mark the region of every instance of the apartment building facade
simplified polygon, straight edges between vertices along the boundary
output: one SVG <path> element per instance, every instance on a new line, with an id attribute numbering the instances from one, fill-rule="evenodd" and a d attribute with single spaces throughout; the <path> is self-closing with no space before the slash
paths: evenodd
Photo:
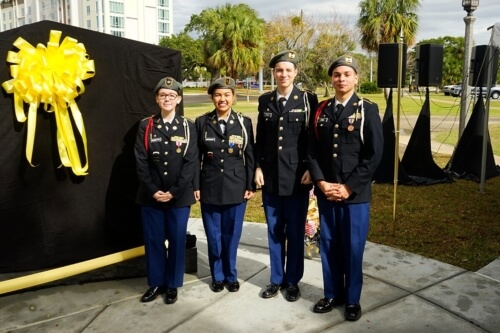
<path id="1" fill-rule="evenodd" d="M 0 0 L 0 32 L 44 20 L 48 20 L 66 24 L 152 44 L 157 44 L 161 38 L 173 35 L 173 0 Z"/>

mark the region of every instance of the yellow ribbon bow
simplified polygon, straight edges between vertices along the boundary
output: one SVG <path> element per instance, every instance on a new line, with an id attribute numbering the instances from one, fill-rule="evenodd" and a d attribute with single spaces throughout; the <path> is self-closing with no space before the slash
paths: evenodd
<path id="1" fill-rule="evenodd" d="M 57 144 L 62 166 L 71 167 L 74 175 L 87 175 L 88 165 L 87 140 L 82 115 L 75 101 L 76 97 L 85 92 L 83 81 L 95 75 L 94 61 L 89 59 L 84 45 L 73 38 L 67 37 L 59 44 L 62 32 L 52 30 L 46 47 L 39 43 L 36 48 L 21 37 L 17 38 L 13 45 L 18 48 L 18 52 L 8 51 L 7 62 L 11 63 L 10 70 L 13 79 L 3 82 L 2 86 L 6 92 L 14 94 L 14 106 L 16 118 L 19 123 L 28 120 L 26 151 L 27 161 L 31 164 L 36 124 L 37 110 L 40 104 L 44 104 L 45 111 L 54 113 L 57 127 Z M 81 137 L 85 158 L 85 165 L 82 165 L 75 136 L 71 122 L 71 116 Z M 25 115 L 23 103 L 29 104 L 28 116 Z"/>

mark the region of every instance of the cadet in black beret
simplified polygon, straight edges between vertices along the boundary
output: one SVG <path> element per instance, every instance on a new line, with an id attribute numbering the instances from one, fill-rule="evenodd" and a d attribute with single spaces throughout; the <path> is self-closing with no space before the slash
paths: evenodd
<path id="1" fill-rule="evenodd" d="M 343 305 L 345 318 L 350 321 L 358 320 L 362 314 L 360 299 L 363 282 L 362 263 L 369 228 L 370 212 L 370 202 L 372 195 L 371 179 L 381 159 L 383 151 L 383 131 L 378 106 L 366 99 L 358 97 L 354 90 L 358 82 L 358 63 L 351 55 L 345 55 L 333 61 L 328 71 L 336 96 L 320 103 L 315 111 L 309 133 L 309 168 L 315 187 L 314 192 L 317 198 L 320 220 L 320 250 L 323 275 L 324 295 L 313 307 L 313 312 L 324 313 L 332 311 L 334 307 Z"/>
<path id="2" fill-rule="evenodd" d="M 236 96 L 234 79 L 226 76 L 213 81 L 208 90 L 215 108 L 211 111 L 197 117 L 195 121 L 198 138 L 199 164 L 195 178 L 195 196 L 200 202 L 201 214 L 207 241 L 209 263 L 212 280 L 210 287 L 213 292 L 222 292 L 225 284 L 229 292 L 237 292 L 240 288 L 236 267 L 237 251 L 242 232 L 243 222 L 247 201 L 254 196 L 255 187 L 253 183 L 254 163 L 253 147 L 254 143 L 253 127 L 251 119 L 232 109 Z"/>
<path id="3" fill-rule="evenodd" d="M 190 207 L 195 201 L 193 182 L 195 175 L 197 163 L 196 131 L 193 122 L 176 113 L 176 107 L 181 101 L 182 85 L 172 77 L 165 77 L 160 80 L 154 89 L 155 97 L 159 110 L 156 115 L 143 119 L 139 124 L 134 150 L 139 184 L 136 201 L 141 207 L 142 224 L 146 257 L 148 289 L 141 298 L 141 302 L 151 302 L 160 294 L 165 293 L 165 304 L 174 304 L 178 299 L 177 288 L 182 286 L 185 269 L 185 255 L 187 224 L 189 219 Z M 168 257 L 165 245 L 165 240 L 168 240 Z"/>
<path id="4" fill-rule="evenodd" d="M 334 69 L 340 66 L 346 66 L 350 67 L 354 70 L 357 75 L 358 71 L 358 64 L 357 60 L 353 57 L 349 55 L 344 55 L 334 60 L 330 66 L 328 70 L 328 76 L 332 77 L 331 76 Z"/>
<path id="5" fill-rule="evenodd" d="M 161 88 L 165 89 L 173 90 L 178 93 L 179 95 L 182 90 L 182 84 L 176 81 L 174 78 L 170 77 L 166 77 L 161 79 L 155 87 L 154 92 L 156 95 Z"/>
<path id="6" fill-rule="evenodd" d="M 291 50 L 286 50 L 277 54 L 270 60 L 269 65 L 270 68 L 274 68 L 277 63 L 280 62 L 284 61 L 293 63 L 296 67 L 298 61 L 298 57 L 295 51 Z"/>
<path id="7" fill-rule="evenodd" d="M 299 284 L 304 272 L 304 248 L 305 224 L 309 199 L 309 192 L 312 187 L 307 161 L 307 134 L 310 115 L 318 103 L 317 97 L 314 93 L 300 89 L 294 83 L 298 73 L 297 64 L 299 60 L 298 54 L 292 50 L 285 50 L 273 57 L 269 63 L 278 88 L 260 96 L 258 106 L 258 118 L 256 134 L 255 161 L 257 167 L 255 171 L 255 183 L 262 188 L 262 197 L 267 225 L 271 271 L 270 282 L 262 292 L 261 297 L 270 298 L 277 296 L 281 288 L 286 289 L 285 299 L 291 303 L 301 298 Z"/>
<path id="8" fill-rule="evenodd" d="M 208 95 L 212 95 L 215 90 L 218 89 L 231 89 L 234 93 L 236 85 L 234 79 L 229 77 L 221 77 L 213 82 L 209 87 L 208 90 Z"/>

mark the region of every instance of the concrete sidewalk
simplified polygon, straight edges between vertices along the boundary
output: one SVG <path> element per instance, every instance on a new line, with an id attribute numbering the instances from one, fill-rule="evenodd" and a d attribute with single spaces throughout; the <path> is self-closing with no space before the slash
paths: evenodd
<path id="1" fill-rule="evenodd" d="M 500 258 L 477 272 L 470 272 L 454 266 L 382 245 L 367 243 L 364 261 L 365 282 L 361 301 L 364 315 L 358 322 L 345 322 L 342 307 L 325 314 L 312 313 L 312 308 L 316 301 L 323 297 L 321 263 L 317 256 L 305 260 L 305 274 L 300 284 L 302 299 L 293 303 L 286 302 L 284 294 L 272 299 L 262 299 L 259 295 L 270 279 L 266 224 L 245 223 L 238 258 L 238 269 L 241 288 L 238 293 L 214 293 L 209 289 L 210 277 L 207 258 L 206 240 L 201 219 L 190 219 L 188 230 L 197 236 L 198 260 L 198 273 L 185 275 L 185 284 L 179 291 L 179 299 L 174 305 L 165 305 L 161 296 L 151 303 L 140 303 L 139 298 L 147 288 L 146 277 L 57 286 L 0 297 L 0 332 L 219 332 L 409 332 L 500 332 Z"/>

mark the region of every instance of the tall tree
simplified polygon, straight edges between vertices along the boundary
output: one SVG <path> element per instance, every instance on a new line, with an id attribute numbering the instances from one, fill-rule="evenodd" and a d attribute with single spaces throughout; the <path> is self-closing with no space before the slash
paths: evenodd
<path id="1" fill-rule="evenodd" d="M 198 32 L 203 45 L 204 61 L 212 74 L 213 79 L 219 76 L 221 72 L 225 72 L 229 76 L 237 80 L 239 73 L 244 75 L 256 72 L 262 63 L 262 50 L 265 24 L 264 20 L 258 17 L 257 12 L 246 4 L 239 4 L 235 5 L 228 4 L 214 8 L 209 8 L 204 10 L 198 15 L 192 15 L 190 22 L 186 25 L 185 32 Z"/>
<path id="2" fill-rule="evenodd" d="M 202 49 L 202 41 L 198 39 L 194 39 L 185 32 L 181 32 L 181 33 L 167 37 L 162 38 L 159 43 L 160 46 L 171 48 L 182 52 L 181 65 L 183 75 L 183 79 L 188 79 L 193 80 L 200 79 L 205 79 L 203 76 L 203 71 L 204 61 Z"/>
<path id="3" fill-rule="evenodd" d="M 404 41 L 409 48 L 415 44 L 416 35 L 418 28 L 418 15 L 415 13 L 420 5 L 420 0 L 361 0 L 359 4 L 360 11 L 360 15 L 356 25 L 360 29 L 361 39 L 361 46 L 371 54 L 378 54 L 378 47 L 380 43 L 396 43 L 400 42 L 400 37 L 402 32 Z M 388 89 L 384 89 L 384 94 L 387 99 L 388 96 Z"/>
<path id="4" fill-rule="evenodd" d="M 265 59 L 270 59 L 272 55 L 286 49 L 294 49 L 299 54 L 299 72 L 298 81 L 302 82 L 310 89 L 314 91 L 319 84 L 327 84 L 329 80 L 327 73 L 327 69 L 333 59 L 341 55 L 354 50 L 356 46 L 356 32 L 351 28 L 346 20 L 333 13 L 320 20 L 307 16 L 301 11 L 299 16 L 294 13 L 287 13 L 275 16 L 267 24 L 265 40 L 266 44 L 264 55 Z"/>
<path id="5" fill-rule="evenodd" d="M 377 52 L 379 43 L 398 43 L 402 31 L 404 40 L 409 48 L 415 44 L 415 39 L 418 28 L 418 17 L 416 11 L 420 5 L 420 0 L 363 0 L 359 2 L 360 15 L 356 25 L 360 29 L 361 37 L 361 46 L 366 50 L 370 52 Z"/>

